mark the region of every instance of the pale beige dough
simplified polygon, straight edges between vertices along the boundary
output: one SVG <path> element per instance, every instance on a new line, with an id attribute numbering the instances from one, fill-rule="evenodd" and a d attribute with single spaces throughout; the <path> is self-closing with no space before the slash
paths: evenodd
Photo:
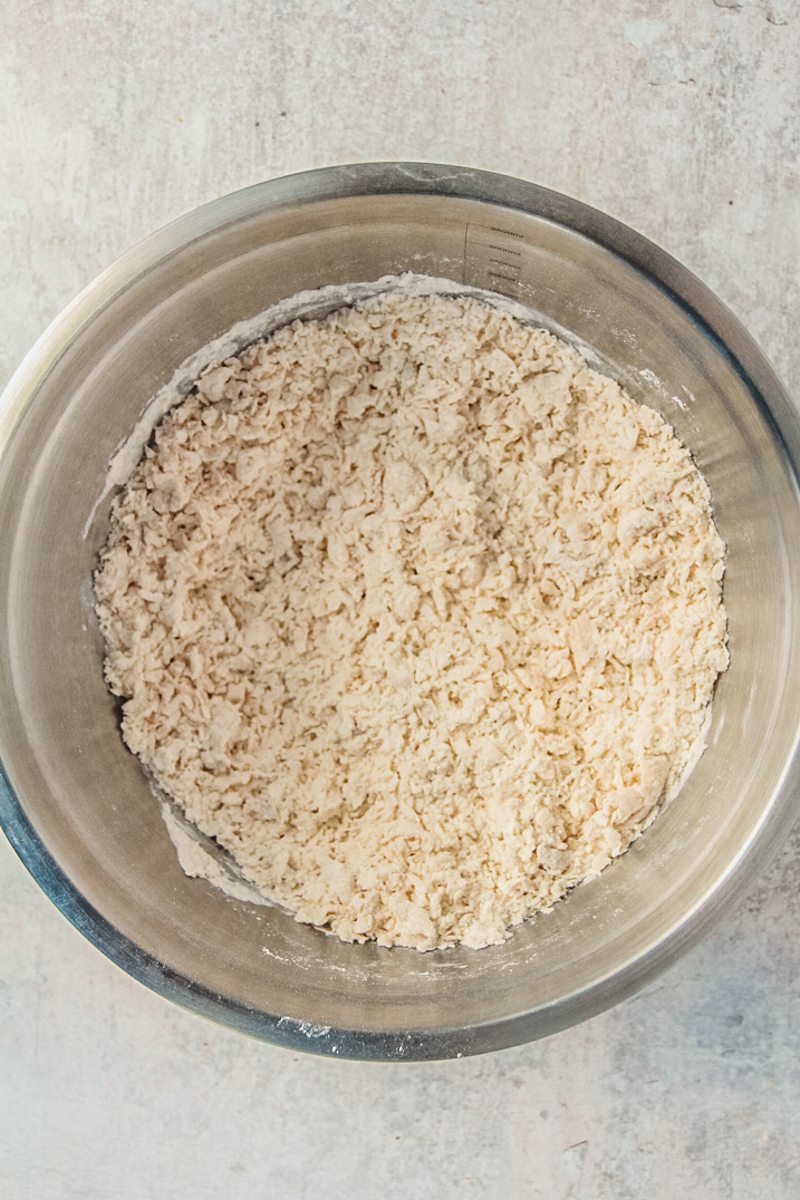
<path id="1" fill-rule="evenodd" d="M 626 849 L 699 752 L 715 680 L 728 661 L 721 589 L 725 550 L 713 524 L 708 488 L 665 420 L 593 370 L 564 342 L 473 299 L 387 294 L 314 323 L 296 323 L 202 375 L 194 392 L 169 412 L 117 502 L 96 580 L 97 610 L 107 646 L 106 676 L 123 703 L 125 741 L 194 823 L 230 851 L 246 878 L 301 920 L 330 928 L 343 939 L 428 949 L 460 942 L 474 948 L 503 940 L 512 925 L 553 903 Z"/>

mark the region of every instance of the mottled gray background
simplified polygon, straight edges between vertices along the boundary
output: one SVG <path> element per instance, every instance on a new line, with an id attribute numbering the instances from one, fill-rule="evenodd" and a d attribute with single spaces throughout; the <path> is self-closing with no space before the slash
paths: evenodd
<path id="1" fill-rule="evenodd" d="M 629 222 L 695 269 L 749 325 L 789 384 L 797 386 L 800 241 L 800 0 L 551 0 L 232 0 L 164 0 L 5 0 L 0 7 L 0 374 L 4 379 L 58 309 L 103 266 L 153 228 L 206 199 L 275 174 L 353 159 L 421 158 L 475 165 L 520 175 L 578 196 Z M 590 1023 L 541 1043 L 481 1059 L 400 1067 L 321 1061 L 258 1045 L 174 1009 L 118 972 L 73 931 L 37 890 L 6 845 L 0 846 L 0 1193 L 14 1200 L 178 1200 L 211 1197 L 443 1199 L 542 1197 L 608 1200 L 800 1197 L 800 875 L 798 834 L 758 887 L 708 939 L 645 993 Z"/>

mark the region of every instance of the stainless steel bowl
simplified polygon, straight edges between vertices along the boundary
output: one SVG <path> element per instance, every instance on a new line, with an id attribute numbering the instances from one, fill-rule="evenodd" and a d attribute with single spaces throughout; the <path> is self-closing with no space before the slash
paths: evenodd
<path id="1" fill-rule="evenodd" d="M 621 1000 L 670 963 L 716 919 L 748 882 L 796 813 L 800 714 L 800 423 L 791 402 L 751 338 L 712 294 L 678 263 L 628 228 L 584 205 L 527 183 L 472 170 L 413 163 L 338 167 L 269 182 L 211 203 L 158 232 L 101 275 L 46 332 L 11 381 L 0 409 L 0 509 L 2 513 L 0 675 L 2 815 L 9 838 L 40 885 L 76 927 L 135 978 L 190 1009 L 271 1041 L 317 1052 L 362 1058 L 421 1059 L 476 1053 L 547 1035 Z M 630 852 L 547 914 L 523 925 L 500 947 L 428 953 L 343 944 L 270 908 L 228 898 L 209 884 L 183 875 L 146 778 L 119 738 L 116 711 L 102 681 L 101 644 L 91 615 L 90 576 L 108 521 L 108 500 L 91 516 L 111 456 L 155 393 L 188 356 L 236 323 L 299 291 L 410 270 L 452 278 L 512 296 L 590 347 L 631 391 L 661 410 L 693 452 L 711 487 L 719 527 L 729 551 L 725 596 L 730 618 L 731 668 L 718 687 L 708 750 L 680 794 Z"/>

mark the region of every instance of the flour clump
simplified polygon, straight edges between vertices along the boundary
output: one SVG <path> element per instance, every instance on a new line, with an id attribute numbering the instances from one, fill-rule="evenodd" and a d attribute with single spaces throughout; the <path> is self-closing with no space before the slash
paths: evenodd
<path id="1" fill-rule="evenodd" d="M 117 498 L 94 584 L 110 688 L 122 699 L 125 742 L 196 825 L 225 848 L 264 896 L 345 939 L 426 949 L 460 943 L 476 948 L 503 940 L 512 925 L 545 908 L 621 854 L 675 789 L 701 749 L 714 683 L 728 661 L 722 590 L 724 547 L 713 523 L 708 489 L 687 451 L 660 415 L 593 370 L 563 341 L 472 298 L 387 293 L 316 321 L 294 323 L 208 370 L 158 425 L 144 457 Z"/>

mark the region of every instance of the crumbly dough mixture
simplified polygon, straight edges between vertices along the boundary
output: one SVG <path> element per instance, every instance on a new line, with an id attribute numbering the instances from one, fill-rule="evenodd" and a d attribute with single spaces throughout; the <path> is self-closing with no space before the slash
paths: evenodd
<path id="1" fill-rule="evenodd" d="M 510 926 L 556 902 L 573 885 L 596 874 L 640 833 L 700 750 L 714 682 L 728 661 L 722 587 L 724 547 L 713 525 L 708 488 L 665 420 L 592 369 L 564 342 L 473 299 L 386 294 L 313 323 L 297 322 L 201 375 L 194 392 L 169 412 L 118 500 L 95 582 L 109 686 L 122 698 L 124 739 L 193 822 L 230 851 L 248 880 L 303 921 L 330 928 L 343 939 L 426 949 L 458 943 L 477 948 L 503 940 Z"/>

